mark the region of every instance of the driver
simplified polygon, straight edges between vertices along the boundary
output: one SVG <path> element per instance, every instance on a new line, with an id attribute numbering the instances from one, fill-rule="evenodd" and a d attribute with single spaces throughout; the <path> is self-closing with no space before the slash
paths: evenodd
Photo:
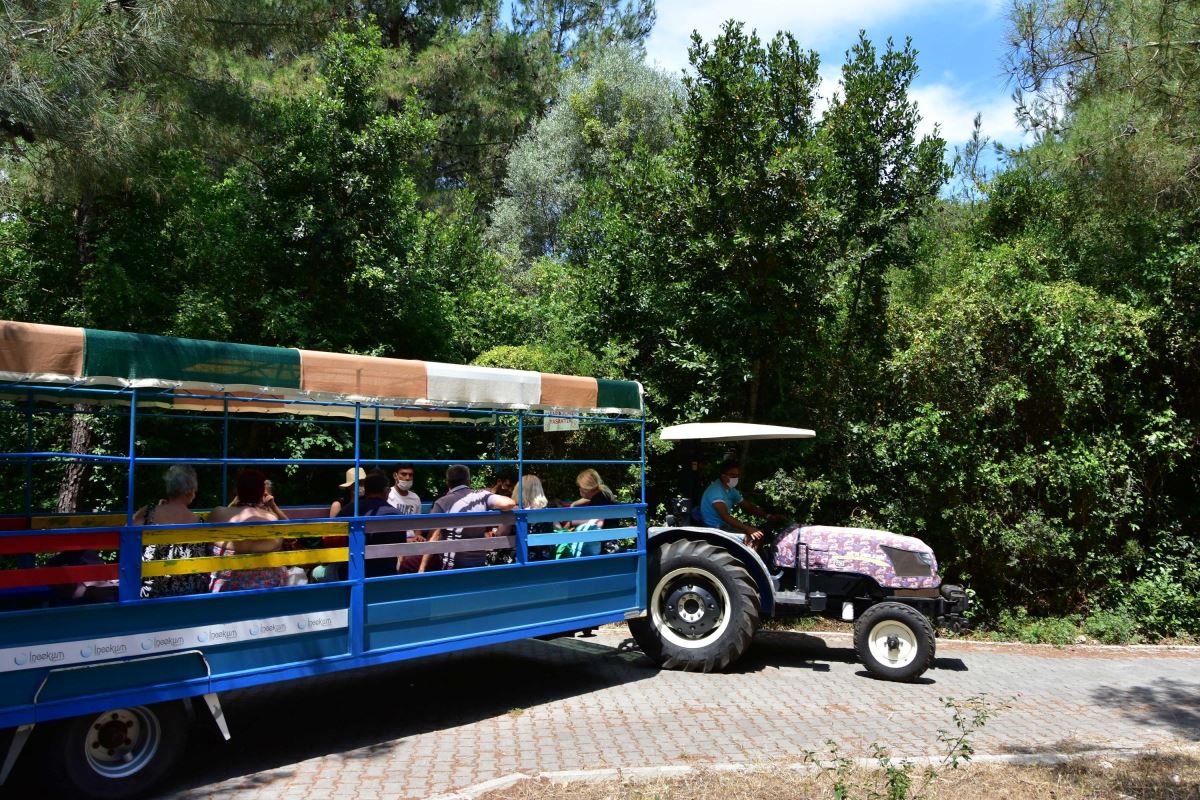
<path id="1" fill-rule="evenodd" d="M 744 533 L 746 545 L 756 545 L 763 539 L 763 533 L 758 527 L 738 520 L 732 514 L 733 508 L 740 508 L 758 517 L 767 518 L 772 515 L 745 498 L 736 488 L 740 475 L 740 465 L 732 459 L 727 459 L 721 463 L 719 477 L 709 485 L 702 495 L 699 511 L 700 516 L 706 526 L 732 532 Z"/>

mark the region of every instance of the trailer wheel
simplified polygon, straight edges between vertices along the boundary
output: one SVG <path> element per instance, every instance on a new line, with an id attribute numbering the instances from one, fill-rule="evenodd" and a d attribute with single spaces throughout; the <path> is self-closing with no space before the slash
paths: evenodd
<path id="1" fill-rule="evenodd" d="M 872 674 L 884 679 L 896 681 L 911 681 L 922 675 L 932 664 L 935 653 L 934 629 L 926 617 L 911 607 L 898 602 L 883 602 L 870 607 L 856 620 L 854 632 L 855 649 L 860 660 Z"/>
<path id="2" fill-rule="evenodd" d="M 756 585 L 745 567 L 726 550 L 702 541 L 680 540 L 662 546 L 650 554 L 648 570 L 648 612 L 646 616 L 628 621 L 631 633 L 644 653 L 653 661 L 665 668 L 705 672 L 720 671 L 739 658 L 748 647 L 759 624 L 760 604 Z"/>
<path id="3" fill-rule="evenodd" d="M 190 722 L 183 702 L 176 701 L 147 706 L 134 706 L 64 720 L 53 727 L 45 752 L 49 760 L 47 776 L 59 784 L 64 796 L 98 798 L 109 800 L 142 796 L 161 780 L 183 752 L 188 737 Z"/>

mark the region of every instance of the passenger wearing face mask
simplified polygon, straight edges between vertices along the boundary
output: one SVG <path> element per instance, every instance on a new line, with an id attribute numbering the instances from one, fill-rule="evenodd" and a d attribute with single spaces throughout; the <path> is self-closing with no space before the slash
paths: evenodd
<path id="1" fill-rule="evenodd" d="M 746 544 L 758 543 L 763 537 L 763 533 L 758 527 L 738 520 L 732 514 L 733 508 L 741 508 L 757 517 L 769 517 L 768 513 L 742 496 L 736 487 L 740 476 L 740 465 L 730 458 L 721 463 L 719 477 L 704 491 L 698 511 L 705 525 L 730 532 L 740 532 L 744 534 Z"/>
<path id="2" fill-rule="evenodd" d="M 418 495 L 412 490 L 415 474 L 413 465 L 408 463 L 399 463 L 393 470 L 393 485 L 389 492 L 387 500 L 388 504 L 403 514 L 421 514 L 421 501 Z M 396 571 L 403 574 L 416 572 L 419 568 L 422 556 L 417 555 L 398 557 L 396 565 Z M 427 540 L 427 531 L 408 531 L 405 538 L 409 542 L 422 542 Z"/>
<path id="3" fill-rule="evenodd" d="M 388 504 L 405 514 L 419 514 L 421 509 L 421 501 L 419 497 L 412 489 L 415 475 L 413 464 L 401 463 L 396 466 L 392 475 L 394 483 L 389 493 L 387 500 Z"/>

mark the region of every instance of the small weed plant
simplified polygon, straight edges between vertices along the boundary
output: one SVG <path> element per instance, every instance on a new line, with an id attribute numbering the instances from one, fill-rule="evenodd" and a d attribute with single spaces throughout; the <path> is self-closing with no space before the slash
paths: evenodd
<path id="1" fill-rule="evenodd" d="M 960 701 L 952 698 L 939 698 L 951 714 L 953 729 L 939 729 L 938 741 L 944 754 L 936 763 L 919 770 L 911 760 L 893 757 L 888 749 L 878 743 L 872 744 L 869 768 L 864 769 L 861 761 L 845 754 L 834 740 L 826 740 L 826 752 L 805 751 L 804 761 L 830 782 L 833 800 L 924 800 L 930 788 L 945 770 L 955 770 L 969 762 L 975 753 L 971 739 L 992 717 L 1007 705 L 990 701 L 984 694 Z"/>

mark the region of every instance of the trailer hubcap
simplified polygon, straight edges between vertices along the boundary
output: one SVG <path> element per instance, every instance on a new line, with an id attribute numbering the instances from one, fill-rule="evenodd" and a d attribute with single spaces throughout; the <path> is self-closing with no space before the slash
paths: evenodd
<path id="1" fill-rule="evenodd" d="M 90 726 L 84 742 L 85 760 L 96 774 L 113 779 L 128 777 L 140 771 L 154 758 L 161 741 L 161 729 L 155 715 L 143 706 L 109 711 L 96 717 Z"/>

